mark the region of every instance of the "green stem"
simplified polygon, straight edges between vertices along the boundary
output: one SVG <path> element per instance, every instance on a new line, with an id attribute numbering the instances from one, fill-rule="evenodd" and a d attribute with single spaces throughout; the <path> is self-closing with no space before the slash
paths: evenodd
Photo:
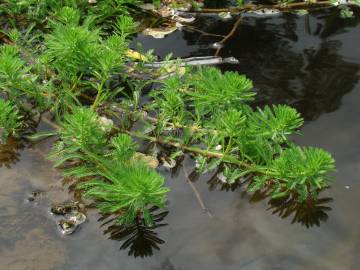
<path id="1" fill-rule="evenodd" d="M 259 171 L 259 168 L 253 165 L 251 165 L 241 160 L 234 156 L 225 154 L 224 153 L 207 150 L 196 147 L 190 146 L 185 145 L 178 142 L 175 142 L 170 140 L 153 137 L 142 134 L 136 132 L 128 131 L 122 131 L 124 132 L 131 136 L 135 137 L 149 141 L 154 142 L 165 145 L 168 145 L 185 151 L 190 152 L 211 158 L 220 158 L 225 162 L 234 164 L 245 168 L 251 170 L 255 171 Z"/>
<path id="2" fill-rule="evenodd" d="M 102 80 L 97 92 L 97 95 L 94 102 L 91 107 L 94 111 L 97 107 L 102 94 L 104 85 L 105 84 L 105 80 Z"/>

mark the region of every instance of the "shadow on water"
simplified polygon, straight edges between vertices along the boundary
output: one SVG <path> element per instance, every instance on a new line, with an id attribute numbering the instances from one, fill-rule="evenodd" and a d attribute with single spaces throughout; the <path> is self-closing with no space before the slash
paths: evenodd
<path id="1" fill-rule="evenodd" d="M 166 242 L 159 238 L 158 234 L 156 233 L 156 229 L 168 225 L 165 223 L 163 223 L 164 218 L 168 215 L 167 211 L 156 213 L 158 209 L 154 207 L 149 210 L 153 213 L 153 226 L 146 226 L 144 220 L 142 219 L 136 221 L 136 224 L 129 226 L 123 226 L 114 224 L 108 225 L 116 220 L 111 219 L 102 224 L 102 227 L 109 225 L 104 231 L 104 234 L 109 235 L 109 239 L 121 242 L 120 250 L 129 250 L 128 253 L 129 256 L 140 257 L 145 257 L 152 256 L 155 250 L 160 250 L 160 246 Z M 105 217 L 104 217 L 98 221 L 102 221 Z"/>

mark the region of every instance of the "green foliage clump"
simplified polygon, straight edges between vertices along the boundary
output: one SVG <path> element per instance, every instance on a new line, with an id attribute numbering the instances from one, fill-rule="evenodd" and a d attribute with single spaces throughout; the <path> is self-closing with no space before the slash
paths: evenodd
<path id="1" fill-rule="evenodd" d="M 267 174 L 255 177 L 253 182 L 248 190 L 253 191 L 253 192 L 267 187 L 268 186 L 272 186 L 272 197 L 275 198 L 287 196 L 291 195 L 295 193 L 301 202 L 309 198 L 316 198 L 318 194 L 318 191 L 328 187 L 330 183 L 330 179 L 327 174 L 334 170 L 334 160 L 329 153 L 322 149 L 310 147 L 306 147 L 302 148 L 298 146 L 292 146 L 289 148 L 285 149 L 281 155 L 274 159 L 271 165 L 269 166 Z"/>
<path id="2" fill-rule="evenodd" d="M 85 195 L 96 200 L 98 208 L 105 214 L 118 214 L 118 224 L 130 225 L 141 215 L 149 226 L 153 222 L 149 210 L 151 206 L 164 207 L 168 189 L 163 187 L 164 179 L 144 162 L 133 158 L 136 151 L 136 145 L 128 135 L 121 134 L 111 139 L 111 144 L 107 144 L 108 130 L 105 121 L 89 108 L 75 108 L 72 114 L 65 115 L 63 124 L 59 132 L 60 140 L 53 148 L 50 158 L 55 161 L 57 166 L 66 166 L 68 162 L 75 162 L 77 166 L 72 166 L 64 170 L 64 175 L 79 179 L 86 178 L 86 182 L 80 184 L 79 188 L 85 189 Z"/>
<path id="3" fill-rule="evenodd" d="M 4 143 L 9 136 L 14 135 L 21 125 L 21 116 L 20 116 L 17 108 L 9 101 L 5 101 L 5 100 L 0 98 L 0 143 Z"/>
<path id="4" fill-rule="evenodd" d="M 121 225 L 131 225 L 141 214 L 147 225 L 152 225 L 152 219 L 149 206 L 155 206 L 161 208 L 165 207 L 166 198 L 166 194 L 169 190 L 164 187 L 164 179 L 155 171 L 143 163 L 136 164 L 116 163 L 111 163 L 103 162 L 103 167 L 99 168 L 98 173 L 108 181 L 98 180 L 91 180 L 79 186 L 86 189 L 85 195 L 98 201 L 97 205 L 101 212 L 105 214 L 110 214 L 120 212 L 125 209 L 125 212 L 118 216 L 117 223 Z"/>
<path id="5" fill-rule="evenodd" d="M 275 197 L 292 195 L 302 202 L 311 197 L 316 197 L 317 192 L 330 185 L 326 174 L 334 169 L 334 162 L 330 154 L 321 149 L 295 147 L 289 139 L 290 135 L 299 134 L 299 129 L 303 124 L 303 119 L 295 109 L 285 105 L 276 105 L 253 109 L 248 104 L 255 96 L 251 81 L 244 76 L 233 72 L 222 73 L 214 68 L 200 68 L 189 73 L 182 77 L 176 77 L 166 80 L 162 89 L 153 93 L 154 101 L 147 107 L 160 116 L 156 128 L 157 136 L 163 134 L 167 140 L 171 139 L 178 144 L 197 153 L 196 158 L 198 171 L 203 172 L 218 167 L 222 168 L 223 175 L 231 183 L 241 179 L 252 179 L 249 187 L 250 191 L 265 189 L 270 189 L 270 194 Z M 166 130 L 170 123 L 171 127 L 183 129 L 182 135 L 189 134 L 186 136 L 178 136 L 179 132 L 170 133 Z M 195 147 L 200 144 L 203 148 Z"/>
<path id="6" fill-rule="evenodd" d="M 78 186 L 87 197 L 94 199 L 101 212 L 108 215 L 116 215 L 118 224 L 129 225 L 142 218 L 148 226 L 152 224 L 151 207 L 165 207 L 167 189 L 161 176 L 145 162 L 144 154 L 139 153 L 132 137 L 164 145 L 169 152 L 169 159 L 189 153 L 195 160 L 197 170 L 202 173 L 216 169 L 217 176 L 227 183 L 246 182 L 249 192 L 266 191 L 274 198 L 285 197 L 300 201 L 316 200 L 317 194 L 331 183 L 328 173 L 334 170 L 334 161 L 329 153 L 322 149 L 295 146 L 289 136 L 298 134 L 303 122 L 301 115 L 293 108 L 285 105 L 273 105 L 255 109 L 252 102 L 255 98 L 252 81 L 245 76 L 234 72 L 222 72 L 214 67 L 191 69 L 160 82 L 160 88 L 151 89 L 149 99 L 139 100 L 145 82 L 129 79 L 129 73 L 147 68 L 140 63 L 131 66 L 126 63 L 129 38 L 136 30 L 136 23 L 128 14 L 137 0 L 106 0 L 90 3 L 86 0 L 47 0 L 15 1 L 9 0 L 0 3 L 0 10 L 13 28 L 5 33 L 11 44 L 0 46 L 0 92 L 11 102 L 0 99 L 0 133 L 2 141 L 19 130 L 21 123 L 18 109 L 30 113 L 47 111 L 53 114 L 60 126 L 55 133 L 58 138 L 49 157 L 55 161 L 55 166 L 63 166 L 63 176 L 76 179 Z M 146 129 L 136 129 L 139 123 L 145 125 Z M 30 26 L 26 20 L 33 22 Z"/>

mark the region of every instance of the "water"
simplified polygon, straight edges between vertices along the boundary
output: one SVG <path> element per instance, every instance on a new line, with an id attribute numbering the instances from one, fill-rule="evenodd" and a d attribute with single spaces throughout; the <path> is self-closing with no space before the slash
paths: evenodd
<path id="1" fill-rule="evenodd" d="M 220 52 L 221 57 L 234 56 L 240 60 L 240 64 L 222 66 L 222 70 L 235 70 L 245 74 L 253 80 L 259 96 L 257 103 L 261 105 L 268 103 L 288 103 L 298 108 L 307 120 L 302 131 L 304 135 L 295 140 L 302 145 L 311 145 L 325 148 L 333 154 L 336 160 L 337 170 L 332 188 L 323 193 L 323 197 L 333 199 L 326 205 L 332 209 L 314 216 L 320 225 L 307 227 L 300 223 L 291 223 L 293 217 L 281 218 L 268 209 L 267 199 L 249 203 L 250 196 L 243 193 L 241 189 L 222 191 L 216 188 L 211 191 L 207 176 L 203 176 L 194 183 L 212 217 L 203 212 L 190 186 L 184 179 L 183 169 L 172 177 L 164 169 L 160 169 L 167 176 L 167 185 L 173 190 L 169 195 L 168 213 L 162 222 L 169 224 L 150 232 L 140 232 L 154 241 L 147 241 L 138 236 L 132 246 L 119 250 L 124 241 L 109 240 L 109 234 L 103 234 L 108 226 L 101 227 L 96 210 L 88 210 L 89 220 L 72 236 L 63 236 L 58 233 L 54 219 L 47 210 L 52 202 L 61 202 L 73 196 L 62 184 L 60 175 L 44 157 L 49 147 L 49 142 L 18 150 L 18 155 L 9 169 L 4 166 L 0 169 L 0 268 L 9 270 L 26 269 L 48 270 L 53 269 L 149 269 L 153 270 L 192 269 L 268 269 L 347 270 L 359 268 L 360 234 L 359 194 L 360 186 L 360 126 L 357 119 L 360 114 L 360 85 L 359 81 L 360 55 L 360 42 L 359 14 L 353 19 L 345 21 L 335 16 L 333 9 L 304 16 L 288 14 L 270 18 L 246 18 L 234 35 Z M 155 48 L 155 52 L 161 57 L 172 51 L 176 57 L 211 55 L 216 51 L 210 45 L 222 38 L 200 36 L 199 32 L 178 31 L 162 40 L 156 40 L 139 34 L 132 44 L 141 41 L 144 49 Z M 225 35 L 231 30 L 232 23 L 220 24 L 215 17 L 200 18 L 195 25 L 204 31 Z M 25 202 L 29 192 L 38 189 L 44 191 L 40 197 L 33 202 Z M 193 162 L 188 159 L 184 161 L 187 169 Z M 155 241 L 159 251 L 151 245 Z"/>

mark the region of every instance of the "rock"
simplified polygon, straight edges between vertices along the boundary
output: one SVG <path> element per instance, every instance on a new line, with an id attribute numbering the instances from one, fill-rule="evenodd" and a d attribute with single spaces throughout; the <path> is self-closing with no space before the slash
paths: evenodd
<path id="1" fill-rule="evenodd" d="M 170 169 L 174 168 L 176 165 L 176 161 L 173 159 L 166 157 L 161 157 L 162 165 L 164 167 Z"/>
<path id="2" fill-rule="evenodd" d="M 87 218 L 86 215 L 80 212 L 75 212 L 73 213 L 72 213 L 65 215 L 67 221 L 68 220 L 74 222 L 77 226 L 85 222 Z"/>
<path id="3" fill-rule="evenodd" d="M 78 227 L 74 221 L 62 219 L 58 222 L 59 229 L 62 234 L 67 235 L 72 234 L 77 228 Z"/>
<path id="4" fill-rule="evenodd" d="M 43 193 L 41 190 L 33 190 L 35 191 L 31 191 L 28 195 L 26 199 L 29 202 L 34 202 L 37 198 L 38 200 L 39 196 Z"/>
<path id="5" fill-rule="evenodd" d="M 74 212 L 78 211 L 78 202 L 76 202 L 70 201 L 72 202 L 67 202 L 63 203 L 53 204 L 50 211 L 51 211 L 52 214 L 59 215 L 65 215 Z"/>

